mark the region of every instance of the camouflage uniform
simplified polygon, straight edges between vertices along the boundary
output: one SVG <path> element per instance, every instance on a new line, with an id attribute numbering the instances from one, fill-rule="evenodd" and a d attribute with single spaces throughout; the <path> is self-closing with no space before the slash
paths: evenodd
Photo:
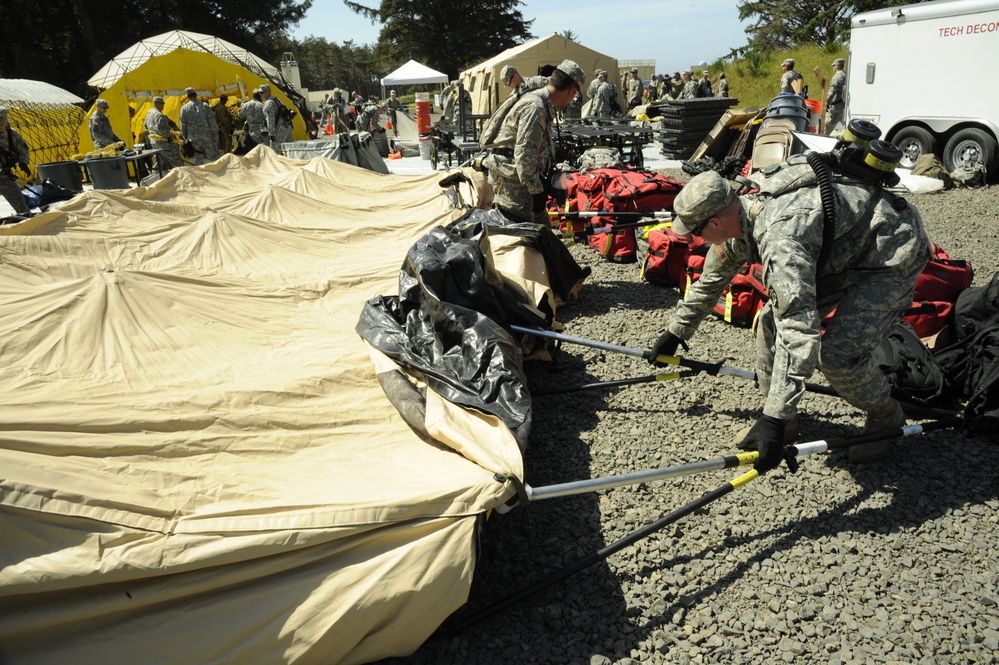
<path id="1" fill-rule="evenodd" d="M 441 124 L 448 125 L 455 123 L 457 91 L 455 87 L 449 87 L 444 94 L 442 109 L 442 114 L 440 120 Z"/>
<path id="2" fill-rule="evenodd" d="M 234 119 L 226 102 L 221 99 L 211 107 L 214 114 L 218 128 L 219 141 L 218 148 L 223 155 L 232 151 L 232 138 L 234 126 Z"/>
<path id="3" fill-rule="evenodd" d="M 403 107 L 402 102 L 396 97 L 390 97 L 385 103 L 388 120 L 391 122 L 394 136 L 398 137 L 397 111 Z"/>
<path id="4" fill-rule="evenodd" d="M 780 88 L 779 92 L 797 94 L 792 85 L 793 82 L 797 80 L 802 80 L 803 77 L 798 73 L 792 69 L 788 69 L 788 71 L 784 72 L 780 80 Z"/>
<path id="5" fill-rule="evenodd" d="M 697 97 L 713 97 L 714 95 L 710 79 L 707 75 L 703 75 L 701 79 L 699 80 L 697 90 Z"/>
<path id="6" fill-rule="evenodd" d="M 148 111 L 144 120 L 144 125 L 151 147 L 161 150 L 157 158 L 164 160 L 165 171 L 183 164 L 179 151 L 179 145 L 174 139 L 171 130 L 179 131 L 178 126 L 170 118 L 154 107 Z"/>
<path id="7" fill-rule="evenodd" d="M 495 151 L 483 161 L 488 171 L 489 184 L 493 187 L 495 205 L 507 214 L 526 220 L 549 225 L 547 212 L 543 211 L 537 215 L 532 211 L 532 196 L 544 192 L 542 179 L 552 163 L 551 144 L 551 128 L 556 112 L 551 100 L 551 90 L 546 87 L 523 96 L 512 108 L 506 116 L 495 140 L 490 146 Z"/>
<path id="8" fill-rule="evenodd" d="M 0 193 L 18 214 L 29 214 L 30 210 L 19 187 L 13 177 L 8 174 L 10 169 L 20 164 L 27 165 L 30 161 L 30 149 L 19 133 L 8 125 L 0 134 L 0 158 L 2 162 L 0 172 Z M 7 123 L 7 112 L 5 108 L 1 112 L 3 124 Z"/>
<path id="9" fill-rule="evenodd" d="M 123 141 L 113 132 L 110 121 L 106 114 L 99 113 L 95 110 L 89 121 L 89 129 L 90 135 L 96 149 L 102 149 L 108 146 Z"/>
<path id="10" fill-rule="evenodd" d="M 376 102 L 369 102 L 364 106 L 362 111 L 359 115 L 356 122 L 356 127 L 357 131 L 375 132 L 380 128 L 379 122 L 380 114 L 380 109 Z"/>
<path id="11" fill-rule="evenodd" d="M 756 347 L 759 385 L 766 398 L 763 414 L 788 422 L 794 417 L 807 380 L 817 367 L 846 401 L 869 414 L 882 412 L 892 404 L 888 380 L 871 358 L 871 352 L 890 333 L 912 301 L 914 285 L 929 256 L 929 243 L 917 210 L 895 195 L 873 185 L 841 180 L 834 185 L 836 214 L 835 243 L 823 267 L 816 271 L 823 232 L 822 207 L 813 172 L 801 156 L 795 156 L 760 182 L 760 194 L 740 197 L 743 235 L 750 240 L 730 239 L 709 254 L 703 277 L 690 288 L 687 299 L 679 304 L 668 330 L 682 339 L 689 339 L 744 260 L 761 262 L 770 299 L 760 314 Z M 835 308 L 836 312 L 822 333 L 821 320 Z M 695 177 L 687 187 L 697 186 Z"/>
<path id="12" fill-rule="evenodd" d="M 685 81 L 683 82 L 683 86 L 678 98 L 679 99 L 692 99 L 697 97 L 698 84 L 691 76 Z"/>
<path id="13" fill-rule="evenodd" d="M 271 147 L 279 154 L 283 154 L 283 144 L 292 141 L 292 127 L 290 123 L 279 115 L 281 108 L 284 104 L 272 96 L 265 102 L 263 107 L 264 115 L 271 142 Z"/>
<path id="14" fill-rule="evenodd" d="M 612 101 L 614 96 L 614 86 L 606 81 L 599 85 L 593 102 L 591 106 L 591 115 L 600 118 L 610 117 Z"/>
<path id="15" fill-rule="evenodd" d="M 726 78 L 720 78 L 718 86 L 718 97 L 729 97 L 729 84 Z"/>
<path id="16" fill-rule="evenodd" d="M 680 99 L 684 88 L 684 83 L 681 77 L 674 75 L 675 76 L 667 81 L 668 89 L 668 94 L 671 99 Z"/>
<path id="17" fill-rule="evenodd" d="M 642 80 L 634 76 L 630 76 L 627 81 L 627 96 L 629 109 L 639 105 L 642 104 L 644 88 Z"/>
<path id="18" fill-rule="evenodd" d="M 831 133 L 836 127 L 844 121 L 845 101 L 846 74 L 842 69 L 833 74 L 830 84 L 827 98 L 828 112 L 826 120 L 826 132 Z"/>
<path id="19" fill-rule="evenodd" d="M 238 110 L 238 116 L 245 120 L 247 134 L 252 141 L 259 145 L 269 145 L 270 141 L 270 137 L 266 125 L 263 103 L 255 99 L 251 99 L 241 104 Z"/>
<path id="20" fill-rule="evenodd" d="M 216 143 L 218 132 L 218 127 L 214 113 L 207 103 L 192 98 L 180 110 L 180 123 L 182 136 L 186 140 L 190 140 L 195 150 L 194 161 L 195 165 L 199 165 L 216 160 L 220 155 L 219 149 Z"/>

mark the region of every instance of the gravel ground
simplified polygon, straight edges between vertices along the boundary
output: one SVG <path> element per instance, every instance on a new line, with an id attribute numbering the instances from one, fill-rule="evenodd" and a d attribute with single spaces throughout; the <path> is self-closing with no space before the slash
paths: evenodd
<path id="1" fill-rule="evenodd" d="M 384 663 L 936 663 L 998 663 L 999 655 L 999 459 L 996 435 L 941 431 L 903 440 L 888 459 L 866 466 L 848 464 L 844 451 L 806 457 L 795 476 L 783 468 L 732 492 L 629 547 L 475 625 L 455 631 L 455 622 L 647 525 L 739 474 L 733 469 L 535 503 L 484 522 L 476 576 L 468 603 L 413 655 Z M 733 434 L 754 420 L 763 402 L 751 382 L 729 377 L 701 378 L 535 399 L 534 428 L 526 457 L 527 481 L 532 487 L 675 465 L 733 453 Z M 578 244 L 571 248 L 579 263 L 593 267 L 579 301 L 559 312 L 569 334 L 645 349 L 657 338 L 679 293 L 642 282 L 637 265 L 614 265 Z M 999 267 L 999 187 L 908 196 L 921 212 L 932 240 L 976 267 L 975 285 L 984 285 Z M 531 385 L 542 387 L 647 375 L 650 367 L 639 359 L 566 345 L 554 363 L 527 365 Z M 703 323 L 692 343 L 690 356 L 753 369 L 751 333 L 711 318 Z M 855 433 L 864 416 L 839 399 L 807 393 L 802 404 L 802 441 Z"/>

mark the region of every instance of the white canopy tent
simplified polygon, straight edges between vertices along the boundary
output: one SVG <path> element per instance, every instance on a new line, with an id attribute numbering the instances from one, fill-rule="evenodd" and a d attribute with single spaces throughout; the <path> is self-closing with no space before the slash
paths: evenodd
<path id="1" fill-rule="evenodd" d="M 448 79 L 447 75 L 432 69 L 411 59 L 405 64 L 381 79 L 382 97 L 385 98 L 385 88 L 395 85 L 411 85 L 423 83 L 446 83 Z"/>

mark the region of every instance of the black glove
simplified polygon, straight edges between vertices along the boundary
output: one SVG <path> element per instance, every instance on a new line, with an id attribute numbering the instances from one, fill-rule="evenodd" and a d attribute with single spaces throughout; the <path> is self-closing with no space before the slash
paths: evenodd
<path id="1" fill-rule="evenodd" d="M 682 346 L 686 352 L 689 348 L 685 341 L 667 330 L 659 338 L 656 343 L 652 346 L 648 360 L 650 364 L 661 366 L 662 363 L 657 362 L 657 358 L 662 355 L 671 356 L 675 356 L 678 347 Z"/>
<path id="2" fill-rule="evenodd" d="M 751 447 L 754 442 L 759 453 L 758 459 L 754 467 L 760 475 L 778 467 L 784 456 L 784 434 L 785 422 L 779 419 L 764 415 L 757 420 L 743 441 L 741 447 Z"/>
<path id="3" fill-rule="evenodd" d="M 548 197 L 544 192 L 532 195 L 532 211 L 536 213 L 546 210 Z"/>
<path id="4" fill-rule="evenodd" d="M 30 175 L 30 171 L 29 166 L 27 162 L 22 162 L 18 164 L 18 168 L 26 175 Z"/>

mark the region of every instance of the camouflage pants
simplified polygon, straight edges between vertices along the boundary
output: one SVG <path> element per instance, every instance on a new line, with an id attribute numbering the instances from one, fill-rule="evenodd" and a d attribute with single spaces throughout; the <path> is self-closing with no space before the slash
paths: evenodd
<path id="1" fill-rule="evenodd" d="M 30 210 L 16 182 L 4 174 L 0 174 L 0 193 L 9 203 L 16 213 L 23 214 L 28 214 Z"/>
<path id="2" fill-rule="evenodd" d="M 843 124 L 845 106 L 830 106 L 825 121 L 825 134 L 831 134 L 836 129 L 838 125 Z"/>
<path id="3" fill-rule="evenodd" d="M 194 161 L 195 165 L 200 165 L 209 162 L 213 162 L 221 156 L 219 149 L 212 138 L 206 137 L 190 137 L 195 150 Z"/>
<path id="4" fill-rule="evenodd" d="M 499 209 L 507 215 L 526 221 L 549 225 L 549 218 L 546 210 L 536 214 L 532 211 L 533 206 L 532 197 L 525 186 L 516 178 L 504 177 L 491 168 L 489 172 L 489 183 L 493 190 L 495 207 Z"/>
<path id="5" fill-rule="evenodd" d="M 867 413 L 883 410 L 890 399 L 890 386 L 884 374 L 872 359 L 871 353 L 897 325 L 911 302 L 915 281 L 925 263 L 924 257 L 899 270 L 861 280 L 844 290 L 835 306 L 837 310 L 828 323 L 821 341 L 819 369 L 844 400 Z M 756 342 L 758 383 L 764 395 L 768 395 L 774 367 L 776 332 L 773 310 L 768 302 L 760 314 Z M 898 296 L 907 287 L 908 296 Z"/>
<path id="6" fill-rule="evenodd" d="M 292 131 L 290 127 L 278 127 L 271 137 L 271 147 L 279 154 L 283 154 L 283 144 L 292 142 Z"/>
<path id="7" fill-rule="evenodd" d="M 162 160 L 164 172 L 176 167 L 183 165 L 179 150 L 179 145 L 174 141 L 170 142 L 160 141 L 151 141 L 152 148 L 162 150 L 156 159 Z"/>

